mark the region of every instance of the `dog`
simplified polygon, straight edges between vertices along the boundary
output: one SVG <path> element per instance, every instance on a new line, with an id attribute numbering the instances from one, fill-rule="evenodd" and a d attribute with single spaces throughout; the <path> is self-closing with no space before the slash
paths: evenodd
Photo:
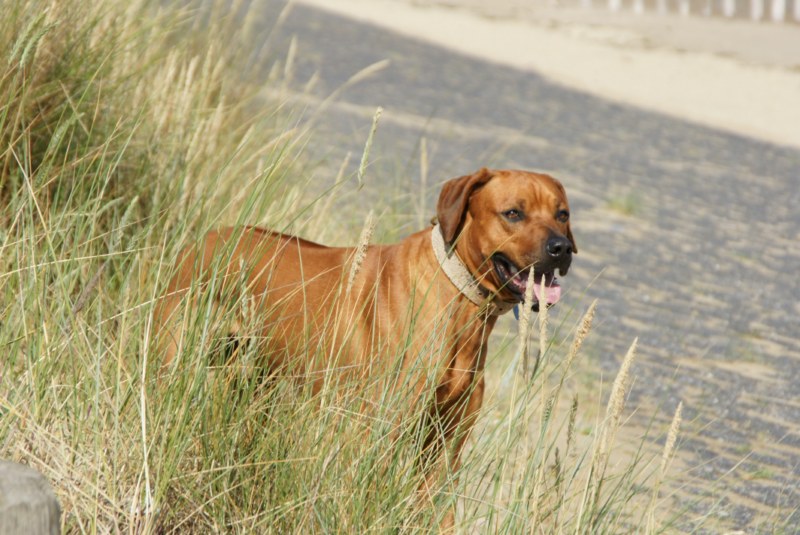
<path id="1" fill-rule="evenodd" d="M 409 407 L 423 402 L 437 423 L 431 427 L 423 446 L 439 458 L 447 455 L 449 469 L 457 467 L 462 447 L 481 407 L 484 390 L 483 372 L 489 336 L 500 314 L 523 302 L 530 268 L 535 271 L 535 303 L 556 304 L 562 292 L 555 274 L 566 275 L 577 248 L 570 226 L 569 206 L 564 186 L 549 175 L 517 170 L 482 170 L 444 182 L 437 204 L 435 224 L 395 244 L 370 246 L 365 249 L 328 247 L 294 236 L 255 227 L 226 228 L 209 232 L 198 246 L 188 247 L 179 254 L 175 273 L 156 311 L 156 326 L 163 342 L 165 368 L 180 366 L 181 331 L 175 318 L 186 308 L 184 297 L 193 288 L 208 294 L 214 306 L 247 301 L 257 312 L 256 339 L 262 340 L 264 367 L 277 373 L 282 370 L 309 378 L 315 391 L 320 391 L 333 368 L 352 377 L 367 377 L 397 369 L 388 388 L 404 389 Z M 244 307 L 229 306 L 231 335 L 241 334 Z M 426 489 L 435 483 L 437 470 L 425 469 Z M 454 523 L 452 510 L 442 523 L 445 527 Z"/>

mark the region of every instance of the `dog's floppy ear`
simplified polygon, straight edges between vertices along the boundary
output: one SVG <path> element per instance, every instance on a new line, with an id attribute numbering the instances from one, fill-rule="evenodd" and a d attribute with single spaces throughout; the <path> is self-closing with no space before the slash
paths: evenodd
<path id="1" fill-rule="evenodd" d="M 578 251 L 576 243 L 571 230 L 570 224 L 568 222 L 567 226 L 567 230 L 566 235 L 567 239 L 571 242 L 572 246 L 572 251 L 573 253 L 577 253 Z"/>
<path id="2" fill-rule="evenodd" d="M 577 253 L 578 251 L 577 245 L 572 233 L 570 224 L 571 223 L 567 222 L 567 228 L 566 235 L 567 239 L 571 242 L 573 253 Z M 559 189 L 566 200 L 566 191 L 564 187 L 559 180 L 553 179 L 555 183 Z"/>
<path id="3" fill-rule="evenodd" d="M 477 172 L 447 181 L 442 188 L 437 205 L 437 217 L 445 243 L 451 245 L 455 240 L 463 224 L 470 197 L 475 190 L 486 183 L 492 178 L 493 174 L 488 168 L 482 168 Z"/>

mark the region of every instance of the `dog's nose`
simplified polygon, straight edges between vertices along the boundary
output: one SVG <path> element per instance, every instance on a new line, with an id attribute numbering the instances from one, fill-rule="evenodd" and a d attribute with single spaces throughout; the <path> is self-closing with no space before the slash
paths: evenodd
<path id="1" fill-rule="evenodd" d="M 550 237 L 546 244 L 546 253 L 554 260 L 561 260 L 570 257 L 572 253 L 572 245 L 570 241 L 564 237 Z"/>

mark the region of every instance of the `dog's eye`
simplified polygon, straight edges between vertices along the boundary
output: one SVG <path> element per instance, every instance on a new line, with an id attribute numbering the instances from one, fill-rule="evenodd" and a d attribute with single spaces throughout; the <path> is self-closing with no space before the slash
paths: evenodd
<path id="1" fill-rule="evenodd" d="M 558 221 L 565 223 L 569 220 L 569 212 L 566 210 L 561 210 L 557 213 L 556 217 Z"/>
<path id="2" fill-rule="evenodd" d="M 517 222 L 522 220 L 523 216 L 521 211 L 517 209 L 511 209 L 503 212 L 502 211 L 502 215 L 508 220 L 512 222 Z"/>

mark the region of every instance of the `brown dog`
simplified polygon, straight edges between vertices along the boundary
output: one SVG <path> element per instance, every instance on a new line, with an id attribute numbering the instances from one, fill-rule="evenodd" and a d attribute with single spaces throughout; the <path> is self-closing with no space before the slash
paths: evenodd
<path id="1" fill-rule="evenodd" d="M 484 386 L 483 371 L 488 337 L 498 316 L 522 300 L 531 266 L 536 274 L 538 298 L 552 305 L 561 295 L 554 271 L 566 274 L 576 247 L 570 228 L 568 201 L 562 184 L 548 175 L 519 171 L 482 169 L 475 173 L 445 182 L 437 206 L 438 225 L 413 234 L 397 244 L 368 247 L 360 265 L 354 248 L 332 248 L 260 228 L 224 229 L 208 233 L 200 247 L 187 249 L 180 256 L 178 269 L 155 316 L 166 345 L 166 364 L 179 365 L 181 335 L 174 318 L 183 308 L 182 297 L 193 285 L 216 303 L 246 301 L 258 312 L 258 338 L 265 341 L 262 353 L 267 369 L 301 371 L 319 390 L 332 369 L 367 378 L 394 370 L 389 388 L 406 388 L 408 405 L 419 401 L 433 377 L 430 406 L 438 431 L 432 430 L 426 444 L 439 452 L 445 444 L 452 453 L 450 467 L 456 466 L 462 445 L 482 403 Z M 245 322 L 236 305 L 231 322 L 233 331 Z M 539 295 L 542 276 L 546 286 L 545 296 Z"/>

